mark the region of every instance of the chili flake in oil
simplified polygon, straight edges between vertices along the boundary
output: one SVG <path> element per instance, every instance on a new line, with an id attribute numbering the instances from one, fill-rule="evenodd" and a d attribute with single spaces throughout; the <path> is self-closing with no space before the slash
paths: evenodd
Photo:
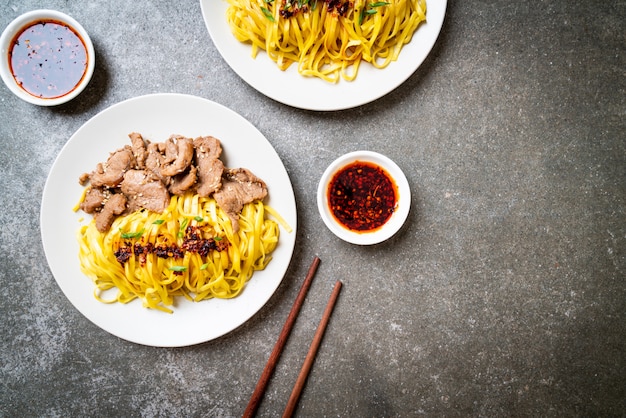
<path id="1" fill-rule="evenodd" d="M 394 181 L 384 169 L 370 162 L 357 161 L 340 169 L 331 179 L 328 191 L 328 200 L 332 214 L 343 226 L 350 230 L 362 232 L 374 231 L 386 223 L 394 212 L 397 202 L 397 187 Z"/>

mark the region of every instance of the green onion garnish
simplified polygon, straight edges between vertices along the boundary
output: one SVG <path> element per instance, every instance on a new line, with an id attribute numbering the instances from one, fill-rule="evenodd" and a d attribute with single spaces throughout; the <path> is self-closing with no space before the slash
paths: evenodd
<path id="1" fill-rule="evenodd" d="M 275 20 L 271 12 L 266 8 L 265 7 L 261 7 L 261 9 L 266 18 L 268 18 L 271 22 L 275 22 Z"/>
<path id="2" fill-rule="evenodd" d="M 181 238 L 184 236 L 184 232 L 189 222 L 187 218 L 185 218 L 182 222 L 180 228 L 179 227 L 178 237 Z"/>
<path id="3" fill-rule="evenodd" d="M 126 239 L 134 239 L 138 238 L 142 236 L 144 232 L 144 229 L 141 230 L 137 232 L 131 232 L 121 233 L 121 238 Z"/>

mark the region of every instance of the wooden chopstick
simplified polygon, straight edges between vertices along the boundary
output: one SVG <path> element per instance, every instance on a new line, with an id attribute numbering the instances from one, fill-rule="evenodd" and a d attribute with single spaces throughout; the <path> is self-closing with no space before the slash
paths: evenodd
<path id="1" fill-rule="evenodd" d="M 277 364 L 279 358 L 298 314 L 311 284 L 320 261 L 316 255 L 311 265 L 295 301 L 280 334 L 272 352 L 253 393 L 246 409 L 242 417 L 253 417 L 259 405 L 271 376 Z"/>
<path id="2" fill-rule="evenodd" d="M 342 281 L 337 281 L 317 329 L 297 380 L 295 384 L 285 410 L 283 414 L 283 418 L 287 418 L 292 416 L 305 382 L 307 378 L 323 336 L 324 333 L 338 296 L 342 286 Z"/>

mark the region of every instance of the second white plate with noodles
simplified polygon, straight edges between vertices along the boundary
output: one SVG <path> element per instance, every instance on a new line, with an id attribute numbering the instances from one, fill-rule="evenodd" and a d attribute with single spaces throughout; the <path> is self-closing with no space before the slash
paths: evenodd
<path id="1" fill-rule="evenodd" d="M 296 63 L 285 71 L 281 71 L 276 64 L 261 50 L 255 59 L 251 57 L 252 51 L 251 45 L 239 42 L 232 33 L 227 21 L 226 14 L 228 6 L 227 0 L 200 0 L 204 20 L 214 44 L 228 65 L 245 81 L 259 92 L 281 103 L 298 108 L 319 111 L 341 110 L 356 107 L 373 101 L 392 91 L 409 78 L 424 61 L 435 44 L 443 24 L 448 0 L 427 0 L 426 22 L 417 29 L 410 43 L 404 46 L 397 61 L 393 62 L 384 69 L 378 69 L 366 63 L 361 64 L 356 79 L 350 82 L 343 80 L 333 84 L 317 78 L 305 77 L 298 73 Z"/>
<path id="2" fill-rule="evenodd" d="M 243 117 L 219 104 L 194 96 L 175 94 L 157 94 L 134 98 L 114 105 L 90 119 L 71 137 L 61 151 L 52 167 L 44 189 L 41 208 L 41 231 L 44 250 L 51 270 L 58 284 L 71 303 L 87 318 L 102 329 L 125 340 L 151 346 L 186 346 L 204 342 L 220 337 L 243 324 L 265 305 L 280 284 L 290 263 L 295 243 L 297 224 L 296 203 L 291 183 L 282 162 L 272 146 L 262 134 Z M 256 271 L 240 295 L 232 299 L 212 299 L 199 302 L 191 302 L 182 297 L 177 298 L 171 314 L 145 308 L 139 299 L 126 304 L 105 304 L 95 299 L 93 282 L 81 272 L 78 254 L 77 230 L 89 215 L 72 210 L 80 198 L 83 188 L 77 180 L 82 173 L 91 172 L 98 162 L 105 161 L 109 153 L 131 143 L 127 134 L 140 131 L 145 138 L 157 142 L 176 134 L 192 137 L 211 135 L 221 140 L 223 149 L 222 158 L 227 167 L 246 167 L 266 182 L 269 194 L 265 201 L 280 214 L 291 228 L 292 233 L 281 228 L 278 246 L 272 254 L 273 258 L 265 270 Z"/>

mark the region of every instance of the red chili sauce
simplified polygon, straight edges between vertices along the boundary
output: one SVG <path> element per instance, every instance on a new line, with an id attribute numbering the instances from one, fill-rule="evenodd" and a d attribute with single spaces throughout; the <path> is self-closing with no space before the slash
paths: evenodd
<path id="1" fill-rule="evenodd" d="M 31 23 L 15 36 L 11 44 L 9 55 L 12 75 L 20 86 L 27 92 L 36 97 L 51 99 L 66 95 L 75 89 L 85 75 L 88 61 L 87 50 L 84 42 L 78 33 L 66 24 L 53 20 L 42 20 Z"/>
<path id="2" fill-rule="evenodd" d="M 388 221 L 396 208 L 397 200 L 397 186 L 387 172 L 377 165 L 369 162 L 356 161 L 344 167 L 334 175 L 331 179 L 328 191 L 328 200 L 332 214 L 342 225 L 353 231 L 368 232 L 379 228 Z"/>

